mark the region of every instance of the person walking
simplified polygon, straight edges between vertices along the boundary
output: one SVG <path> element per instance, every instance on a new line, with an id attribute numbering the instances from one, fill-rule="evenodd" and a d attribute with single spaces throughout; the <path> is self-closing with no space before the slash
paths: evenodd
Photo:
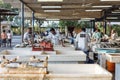
<path id="1" fill-rule="evenodd" d="M 10 30 L 8 30 L 7 37 L 7 46 L 8 44 L 11 48 L 12 38 L 12 34 Z"/>
<path id="2" fill-rule="evenodd" d="M 6 44 L 7 40 L 6 42 L 7 38 L 7 35 L 5 30 L 3 30 L 3 32 L 1 34 L 2 46 L 6 47 Z"/>

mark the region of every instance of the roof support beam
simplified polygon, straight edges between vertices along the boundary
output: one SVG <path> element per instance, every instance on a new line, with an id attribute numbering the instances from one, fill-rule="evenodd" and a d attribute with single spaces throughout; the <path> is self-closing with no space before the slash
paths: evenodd
<path id="1" fill-rule="evenodd" d="M 20 0 L 23 4 L 27 6 L 31 11 L 35 11 L 30 7 L 22 0 Z"/>

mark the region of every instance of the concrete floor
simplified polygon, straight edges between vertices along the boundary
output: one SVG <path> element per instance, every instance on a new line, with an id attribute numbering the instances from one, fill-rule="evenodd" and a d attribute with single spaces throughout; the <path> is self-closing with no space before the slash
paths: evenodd
<path id="1" fill-rule="evenodd" d="M 7 46 L 5 47 L 0 47 L 0 51 L 8 49 L 12 49 L 16 44 L 20 44 L 21 42 L 21 36 L 13 36 L 12 41 L 12 47 Z"/>

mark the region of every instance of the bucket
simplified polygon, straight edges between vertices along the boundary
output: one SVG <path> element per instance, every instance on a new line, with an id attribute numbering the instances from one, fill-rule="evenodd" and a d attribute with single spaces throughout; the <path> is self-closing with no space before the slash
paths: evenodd
<path id="1" fill-rule="evenodd" d="M 107 70 L 111 72 L 115 72 L 115 63 L 107 61 L 106 63 L 107 65 Z"/>

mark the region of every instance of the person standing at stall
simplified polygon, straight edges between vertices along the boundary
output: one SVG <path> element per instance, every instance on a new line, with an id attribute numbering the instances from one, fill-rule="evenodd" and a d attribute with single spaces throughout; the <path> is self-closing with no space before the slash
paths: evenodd
<path id="1" fill-rule="evenodd" d="M 7 44 L 11 47 L 12 39 L 12 34 L 10 30 L 8 30 L 7 37 L 7 42 L 8 40 Z"/>
<path id="2" fill-rule="evenodd" d="M 80 33 L 78 33 L 75 40 L 76 42 L 76 50 L 81 50 L 86 53 L 88 59 L 89 54 L 88 50 L 89 51 L 88 41 L 89 42 L 90 42 L 90 38 L 88 34 L 86 32 L 85 28 L 82 28 Z M 88 61 L 88 60 L 87 59 L 87 61 Z"/>
<path id="3" fill-rule="evenodd" d="M 48 36 L 47 35 L 47 39 L 49 39 L 52 43 L 54 45 L 58 45 L 62 44 L 62 46 L 64 46 L 63 43 L 62 39 L 59 33 L 56 32 L 54 28 L 51 28 Z"/>
<path id="4" fill-rule="evenodd" d="M 118 38 L 118 34 L 114 28 L 111 32 L 111 37 L 109 37 L 113 40 L 116 40 Z"/>
<path id="5" fill-rule="evenodd" d="M 30 28 L 28 28 L 24 35 L 24 43 L 27 44 L 31 44 L 32 42 L 32 29 Z"/>
<path id="6" fill-rule="evenodd" d="M 101 34 L 100 29 L 95 29 L 97 30 L 93 33 L 92 37 L 92 41 L 99 42 L 101 38 Z"/>
<path id="7" fill-rule="evenodd" d="M 1 34 L 2 46 L 6 47 L 7 37 L 6 31 L 4 29 L 3 32 Z"/>

